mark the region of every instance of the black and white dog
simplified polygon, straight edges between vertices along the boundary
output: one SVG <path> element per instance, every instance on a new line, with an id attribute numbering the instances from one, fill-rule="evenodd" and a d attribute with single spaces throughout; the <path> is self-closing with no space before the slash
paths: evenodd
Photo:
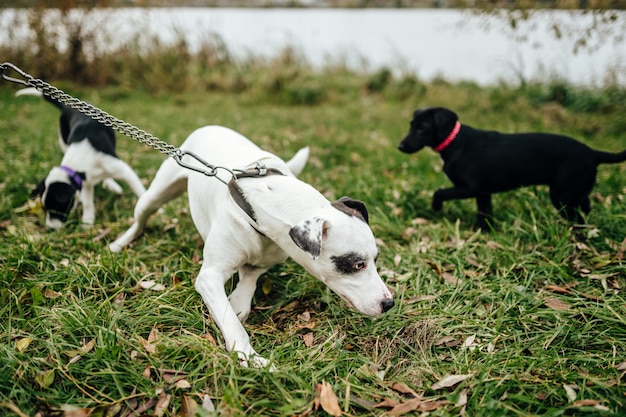
<path id="1" fill-rule="evenodd" d="M 58 139 L 64 155 L 60 165 L 52 168 L 47 177 L 42 180 L 31 193 L 31 197 L 40 196 L 43 207 L 46 213 L 46 226 L 52 229 L 60 229 L 67 220 L 70 213 L 80 202 L 82 206 L 82 224 L 93 225 L 95 220 L 94 186 L 102 181 L 104 187 L 119 195 L 123 190 L 114 179 L 120 179 L 128 183 L 134 193 L 139 196 L 145 192 L 145 188 L 137 175 L 130 166 L 117 157 L 115 149 L 115 135 L 112 129 L 103 125 L 87 116 L 64 105 L 55 100 L 45 96 L 46 100 L 61 109 Z M 26 95 L 43 96 L 36 88 L 25 88 L 17 92 L 16 96 Z"/>
<path id="2" fill-rule="evenodd" d="M 134 211 L 135 223 L 109 246 L 112 252 L 119 252 L 141 234 L 150 215 L 166 203 L 187 191 L 191 215 L 197 229 L 204 240 L 203 261 L 195 286 L 208 308 L 213 319 L 223 334 L 227 349 L 237 352 L 243 363 L 263 367 L 269 363 L 253 349 L 243 323 L 249 313 L 258 278 L 272 266 L 283 261 L 289 256 L 329 287 L 349 304 L 364 314 L 376 316 L 388 311 L 394 304 L 392 295 L 378 274 L 375 263 L 378 253 L 376 242 L 368 223 L 368 213 L 363 203 L 346 197 L 332 203 L 311 186 L 294 177 L 303 169 L 308 157 L 308 148 L 303 149 L 287 162 L 261 149 L 239 133 L 221 126 L 206 126 L 193 132 L 180 147 L 184 150 L 192 152 L 218 166 L 248 170 L 262 164 L 268 175 L 242 178 L 233 183 L 229 174 L 220 171 L 219 176 L 228 186 L 213 178 L 179 166 L 171 157 L 163 162 L 146 193 L 139 198 Z M 236 270 L 240 276 L 235 290 L 227 297 L 224 286 Z M 202 168 L 199 163 L 184 156 L 186 163 Z"/>
<path id="3" fill-rule="evenodd" d="M 475 129 L 458 121 L 458 117 L 453 111 L 443 108 L 425 108 L 414 112 L 409 132 L 399 145 L 399 150 L 406 153 L 415 153 L 427 145 L 439 152 L 444 163 L 444 171 L 455 186 L 435 191 L 432 203 L 433 210 L 440 210 L 444 201 L 455 199 L 476 198 L 478 211 L 477 226 L 486 230 L 492 215 L 491 194 L 529 185 L 549 185 L 551 202 L 564 217 L 572 222 L 584 222 L 580 210 L 586 214 L 591 210 L 589 197 L 596 180 L 598 164 L 626 161 L 626 151 L 615 153 L 597 151 L 571 138 L 560 135 L 541 133 L 506 134 Z"/>

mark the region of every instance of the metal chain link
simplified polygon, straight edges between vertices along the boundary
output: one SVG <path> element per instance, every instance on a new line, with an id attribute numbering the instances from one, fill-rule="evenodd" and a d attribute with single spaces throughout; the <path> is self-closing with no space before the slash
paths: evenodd
<path id="1" fill-rule="evenodd" d="M 227 171 L 235 179 L 237 175 L 231 169 L 212 165 L 193 153 L 176 147 L 128 123 L 123 121 L 92 105 L 70 95 L 40 79 L 36 79 L 11 63 L 6 62 L 0 65 L 0 75 L 4 80 L 32 87 L 46 96 L 88 116 L 104 125 L 113 129 L 133 139 L 173 158 L 177 163 L 185 168 L 201 173 L 207 176 L 214 177 L 226 184 L 228 182 L 217 176 L 219 169 Z M 208 169 L 205 169 L 183 162 L 182 157 L 186 155 L 191 157 Z M 19 74 L 22 78 L 16 78 L 5 74 L 9 68 Z"/>

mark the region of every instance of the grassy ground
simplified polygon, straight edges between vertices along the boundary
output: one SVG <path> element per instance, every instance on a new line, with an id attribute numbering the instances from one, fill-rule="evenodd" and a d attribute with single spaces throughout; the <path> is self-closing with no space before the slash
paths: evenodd
<path id="1" fill-rule="evenodd" d="M 313 157 L 301 177 L 332 199 L 346 194 L 366 202 L 381 251 L 378 268 L 397 298 L 397 306 L 384 316 L 373 320 L 347 308 L 335 295 L 291 261 L 272 269 L 256 294 L 254 307 L 246 326 L 259 353 L 276 361 L 277 372 L 243 368 L 224 349 L 221 337 L 192 285 L 201 261 L 202 243 L 191 222 L 185 198 L 171 203 L 153 218 L 144 237 L 122 254 L 111 254 L 105 245 L 127 228 L 135 199 L 128 190 L 120 197 L 97 190 L 97 224 L 90 230 L 73 223 L 60 232 L 45 231 L 42 214 L 26 207 L 30 190 L 62 158 L 56 142 L 56 109 L 32 97 L 13 98 L 15 86 L 0 85 L 0 179 L 0 415 L 45 415 L 73 411 L 74 415 L 122 415 L 132 408 L 137 414 L 176 415 L 210 414 L 208 399 L 220 415 L 326 415 L 322 408 L 346 415 L 419 414 L 438 415 L 623 415 L 626 411 L 626 273 L 626 164 L 600 167 L 587 227 L 573 229 L 556 215 L 542 186 L 497 195 L 494 199 L 498 231 L 488 234 L 473 231 L 474 201 L 450 202 L 438 214 L 429 210 L 432 191 L 448 184 L 437 156 L 429 149 L 408 157 L 394 148 L 406 131 L 413 108 L 440 104 L 457 110 L 463 121 L 476 127 L 509 131 L 540 130 L 570 134 L 596 148 L 614 151 L 626 149 L 623 90 L 583 92 L 557 85 L 489 88 L 433 82 L 425 85 L 409 79 L 386 84 L 384 74 L 368 77 L 328 73 L 325 78 L 240 93 L 211 91 L 151 95 L 123 87 L 92 89 L 68 85 L 64 89 L 178 146 L 190 131 L 206 123 L 230 126 L 286 159 L 302 146 L 311 145 Z M 163 158 L 159 153 L 118 135 L 119 153 L 148 184 Z M 150 280 L 160 285 L 145 290 Z M 335 408 L 329 391 L 338 398 Z"/>

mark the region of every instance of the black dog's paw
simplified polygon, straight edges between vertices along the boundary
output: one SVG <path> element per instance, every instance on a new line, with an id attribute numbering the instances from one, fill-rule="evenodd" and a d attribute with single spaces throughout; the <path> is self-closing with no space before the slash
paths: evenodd
<path id="1" fill-rule="evenodd" d="M 443 205 L 443 200 L 439 198 L 438 197 L 436 192 L 433 198 L 431 207 L 433 211 L 439 211 L 442 209 Z"/>
<path id="2" fill-rule="evenodd" d="M 491 215 L 478 214 L 474 228 L 475 230 L 479 230 L 485 233 L 495 232 L 495 224 Z"/>

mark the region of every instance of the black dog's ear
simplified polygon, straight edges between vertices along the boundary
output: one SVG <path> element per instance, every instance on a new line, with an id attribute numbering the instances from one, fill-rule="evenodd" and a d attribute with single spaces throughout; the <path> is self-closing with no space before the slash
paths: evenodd
<path id="1" fill-rule="evenodd" d="M 367 210 L 364 203 L 358 200 L 355 200 L 349 197 L 345 196 L 330 204 L 335 208 L 349 215 L 354 216 L 358 218 L 368 224 L 369 224 L 369 219 Z"/>
<path id="2" fill-rule="evenodd" d="M 45 191 L 45 181 L 46 177 L 39 182 L 35 188 L 31 191 L 30 198 L 34 198 L 38 196 L 42 196 L 44 191 Z"/>
<path id="3" fill-rule="evenodd" d="M 456 113 L 451 110 L 444 108 L 438 107 L 440 108 L 432 108 L 431 112 L 436 130 L 436 134 L 437 138 L 442 140 L 448 136 L 454 127 L 455 123 L 458 121 L 458 117 Z"/>

